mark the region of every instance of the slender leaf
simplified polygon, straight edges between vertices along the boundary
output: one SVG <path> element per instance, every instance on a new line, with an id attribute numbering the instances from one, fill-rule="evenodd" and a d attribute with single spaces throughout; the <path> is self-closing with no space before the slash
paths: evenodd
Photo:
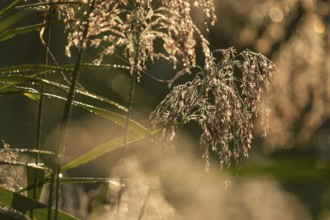
<path id="1" fill-rule="evenodd" d="M 90 105 L 81 102 L 75 101 L 74 100 L 73 104 L 95 114 L 96 114 L 106 119 L 111 121 L 120 126 L 123 127 L 125 126 L 126 117 L 120 114 L 107 110 Z M 34 90 L 33 88 L 23 87 L 16 87 L 12 89 L 13 90 L 6 88 L 6 90 L 4 91 L 0 91 L 0 94 L 8 94 L 23 93 L 26 95 L 32 93 L 32 95 L 38 94 L 38 91 Z M 133 120 L 130 120 L 130 124 L 129 129 L 132 131 L 139 133 L 143 133 L 148 134 L 148 129 L 143 126 L 137 122 Z M 57 95 L 45 93 L 44 95 L 50 98 L 56 98 L 60 100 L 65 100 L 65 98 Z M 37 97 L 33 97 L 33 100 L 39 98 Z"/>
<path id="2" fill-rule="evenodd" d="M 17 94 L 31 93 L 32 94 L 38 94 L 38 91 L 32 88 L 28 87 L 14 86 L 16 87 L 6 88 L 0 91 L 0 95 Z"/>
<path id="3" fill-rule="evenodd" d="M 89 105 L 80 102 L 76 102 L 75 100 L 74 105 L 75 105 L 80 107 L 84 109 L 94 113 L 108 120 L 109 120 L 122 127 L 125 127 L 126 117 L 120 114 L 107 110 Z M 148 129 L 139 123 L 131 119 L 130 118 L 129 130 L 134 132 L 148 134 Z"/>
<path id="4" fill-rule="evenodd" d="M 27 215 L 27 217 L 32 210 L 34 219 L 41 220 L 47 219 L 47 215 L 48 207 L 43 204 L 36 201 L 34 201 L 29 198 L 14 192 L 8 190 L 2 187 L 0 187 L 0 203 L 5 205 Z M 64 220 L 75 220 L 78 219 L 69 214 L 61 211 L 59 211 L 58 215 L 59 219 Z"/>
<path id="5" fill-rule="evenodd" d="M 3 17 L 8 14 L 13 10 L 14 10 L 17 5 L 24 1 L 25 0 L 17 0 L 15 1 L 7 7 L 4 9 L 0 11 L 0 18 Z"/>
<path id="6" fill-rule="evenodd" d="M 31 83 L 44 83 L 44 84 L 63 91 L 67 92 L 69 87 L 59 83 L 58 83 L 43 79 L 37 78 L 36 79 L 36 75 L 30 76 L 1 76 L 0 74 L 0 81 L 5 82 L 5 85 L 1 86 L 0 87 L 0 94 L 9 94 L 20 93 L 21 90 L 17 89 L 10 89 L 22 83 L 30 82 Z M 77 95 L 78 94 L 98 101 L 111 105 L 123 111 L 127 112 L 127 108 L 126 108 L 118 103 L 101 96 L 94 94 L 84 90 L 78 89 L 76 91 Z M 23 92 L 23 95 L 35 101 L 36 101 L 40 100 L 39 93 L 33 93 Z"/>
<path id="7" fill-rule="evenodd" d="M 4 149 L 0 149 L 0 153 L 5 152 L 9 152 L 24 153 L 28 153 L 45 154 L 49 154 L 51 155 L 55 153 L 51 151 L 41 150 L 34 149 L 20 148 L 2 148 Z"/>
<path id="8" fill-rule="evenodd" d="M 73 160 L 73 161 L 69 162 L 61 167 L 61 171 L 65 171 L 77 167 L 90 161 L 98 157 L 124 146 L 125 138 L 125 136 L 121 136 L 103 144 L 98 146 Z M 128 140 L 127 144 L 129 144 L 143 139 L 147 137 L 147 135 L 146 134 L 138 133 L 132 133 L 128 135 Z M 163 127 L 159 127 L 150 131 L 150 134 L 153 135 L 159 132 L 163 129 Z"/>
<path id="9" fill-rule="evenodd" d="M 73 105 L 80 107 L 88 111 L 98 115 L 108 120 L 109 120 L 122 127 L 126 127 L 125 126 L 126 117 L 120 114 L 107 110 L 90 105 L 81 102 L 75 101 L 74 100 Z M 131 119 L 130 120 L 130 124 L 129 129 L 134 132 L 146 134 L 150 134 L 147 128 L 146 128 L 137 122 Z M 45 93 L 44 95 L 51 98 L 56 98 L 61 100 L 65 100 L 65 98 L 60 96 Z"/>
<path id="10" fill-rule="evenodd" d="M 41 65 L 31 64 L 24 64 L 22 65 L 12 66 L 1 68 L 0 69 L 0 74 L 4 75 L 5 74 L 15 74 L 23 72 L 30 72 L 49 71 L 71 71 L 70 66 L 68 68 L 64 67 L 52 66 Z"/>
<path id="11" fill-rule="evenodd" d="M 0 69 L 0 74 L 7 74 L 23 72 L 29 72 L 44 71 L 48 70 L 49 71 L 59 71 L 70 72 L 72 71 L 74 67 L 73 65 L 57 66 L 46 65 L 26 64 L 22 64 L 24 65 L 19 65 L 1 68 Z M 80 68 L 89 69 L 98 69 L 102 70 L 113 69 L 122 69 L 129 70 L 129 67 L 124 65 L 116 64 L 100 64 L 100 65 L 89 63 L 82 63 Z"/>
<path id="12" fill-rule="evenodd" d="M 1 81 L 2 80 L 6 81 L 8 82 L 1 86 L 0 87 L 0 94 L 2 90 L 5 90 L 9 88 L 13 87 L 20 84 L 21 83 L 32 80 L 38 76 L 39 75 L 45 74 L 45 71 L 40 73 L 28 76 L 18 76 L 14 77 L 10 76 L 4 76 L 6 77 L 0 76 Z M 9 81 L 7 80 L 10 79 Z"/>
<path id="13" fill-rule="evenodd" d="M 17 161 L 1 160 L 0 163 L 0 165 L 5 165 L 20 166 L 29 167 L 34 169 L 38 169 L 46 171 L 51 171 L 51 169 L 47 167 L 43 166 L 45 165 L 41 163 L 37 165 L 38 164 L 33 163 L 29 163 Z"/>
<path id="14" fill-rule="evenodd" d="M 9 29 L 5 31 L 1 34 L 0 35 L 0 43 L 4 41 L 8 40 L 16 36 L 17 35 L 28 33 L 34 31 L 40 31 L 41 28 L 44 27 L 44 23 L 39 23 L 41 24 L 37 24 L 24 27 L 17 28 L 11 29 Z"/>
<path id="15" fill-rule="evenodd" d="M 2 34 L 2 33 L 16 25 L 17 25 L 17 23 L 21 21 L 28 16 L 30 14 L 23 11 L 15 11 L 15 12 L 10 14 L 10 16 L 6 17 L 5 18 L 0 16 L 0 34 Z"/>
<path id="16" fill-rule="evenodd" d="M 34 101 L 38 101 L 37 102 L 40 100 L 40 96 L 38 94 L 28 93 L 23 93 L 23 95 Z"/>
<path id="17" fill-rule="evenodd" d="M 17 85 L 17 84 L 29 81 L 41 83 L 43 83 L 52 87 L 68 92 L 69 88 L 68 86 L 58 83 L 43 79 L 37 77 L 46 73 L 51 73 L 55 71 L 62 71 L 60 72 L 72 71 L 72 66 L 70 65 L 61 67 L 51 66 L 37 65 L 33 65 L 27 64 L 29 65 L 24 65 L 18 66 L 8 67 L 0 69 L 0 78 L 2 82 L 6 82 L 7 83 L 0 88 L 0 94 L 8 94 L 6 89 L 13 86 Z M 91 93 L 85 90 L 80 89 L 76 89 L 76 93 L 111 105 L 117 108 L 126 112 L 129 110 L 118 103 L 101 96 Z M 119 65 L 113 64 L 115 65 L 97 65 L 86 63 L 81 65 L 84 68 L 96 68 L 100 69 L 119 68 L 126 68 L 126 66 Z M 32 73 L 39 72 L 38 74 L 26 75 L 27 71 Z M 36 99 L 35 95 L 32 97 L 35 101 Z M 17 75 L 21 73 L 25 75 Z M 27 94 L 24 95 L 28 96 Z"/>
<path id="18" fill-rule="evenodd" d="M 77 177 L 73 178 L 61 178 L 61 184 L 77 184 L 94 183 L 107 183 L 117 181 L 112 178 L 105 178 L 83 177 Z"/>

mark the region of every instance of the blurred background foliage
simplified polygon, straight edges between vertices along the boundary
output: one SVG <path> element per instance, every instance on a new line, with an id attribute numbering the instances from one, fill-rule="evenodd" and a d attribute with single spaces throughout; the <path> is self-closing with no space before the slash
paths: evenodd
<path id="1" fill-rule="evenodd" d="M 201 12 L 193 10 L 195 22 L 209 41 L 212 49 L 234 47 L 239 51 L 247 48 L 262 53 L 272 60 L 278 68 L 278 72 L 274 79 L 270 102 L 271 106 L 270 123 L 271 134 L 265 139 L 259 138 L 260 134 L 256 125 L 256 134 L 249 157 L 231 170 L 233 181 L 242 182 L 250 196 L 235 190 L 236 183 L 231 186 L 236 204 L 241 195 L 248 201 L 259 193 L 261 198 L 270 197 L 275 199 L 284 193 L 295 194 L 295 201 L 278 199 L 278 203 L 264 203 L 270 205 L 282 205 L 274 209 L 280 212 L 286 211 L 283 204 L 290 206 L 296 215 L 284 215 L 283 219 L 298 219 L 298 213 L 304 211 L 306 219 L 330 219 L 330 123 L 329 119 L 330 105 L 330 0 L 215 0 L 218 19 L 215 26 L 205 26 L 205 19 Z M 21 95 L 0 96 L 0 138 L 13 147 L 32 148 L 35 144 L 36 121 L 38 104 Z M 68 154 L 73 158 L 83 152 L 108 140 L 122 132 L 101 119 L 78 109 L 74 109 L 69 139 Z M 125 105 L 127 101 L 129 89 L 129 76 L 127 71 L 115 70 L 83 70 L 79 82 L 89 90 Z M 0 42 L 0 68 L 21 64 L 41 64 L 43 51 L 38 32 L 35 31 Z M 143 75 L 136 89 L 133 106 L 133 118 L 149 127 L 148 115 L 169 91 L 166 84 L 157 81 L 147 75 Z M 55 135 L 63 109 L 63 103 L 48 98 L 45 105 L 45 117 L 43 123 L 42 145 L 46 148 L 53 147 Z M 192 125 L 184 129 L 183 134 L 176 144 L 176 159 L 192 151 L 190 162 L 203 166 L 197 137 L 199 132 L 196 126 Z M 44 22 L 42 14 L 31 10 L 16 10 L 14 14 L 0 18 L 0 36 L 8 29 Z M 63 55 L 66 36 L 61 25 L 55 24 L 52 30 L 52 37 L 50 48 L 54 58 L 50 59 L 52 65 L 63 65 L 72 62 Z M 112 154 L 72 172 L 87 176 L 105 176 L 117 162 L 117 155 Z M 167 80 L 174 76 L 172 67 L 164 61 L 157 61 L 148 68 L 148 74 L 159 79 Z M 200 184 L 191 190 L 201 190 L 208 178 L 219 175 L 218 164 L 213 162 L 210 173 L 186 177 Z M 190 215 L 179 205 L 178 192 L 173 189 L 178 186 L 181 191 L 186 185 L 172 182 L 164 186 L 172 186 L 172 194 L 167 192 L 167 199 L 186 217 Z M 152 166 L 162 156 L 145 148 L 134 153 L 143 157 L 148 153 L 158 155 L 144 163 Z M 118 57 L 109 57 L 103 62 L 126 65 L 125 61 Z M 282 192 L 267 191 L 267 184 L 262 183 L 266 178 Z M 85 62 L 92 61 L 97 52 L 88 49 L 85 56 Z M 255 214 L 247 207 L 247 202 L 241 202 L 246 212 L 251 214 L 251 219 L 272 219 L 259 217 L 253 218 Z M 177 169 L 188 176 L 196 165 L 187 165 L 186 169 Z M 0 9 L 9 5 L 13 1 L 1 0 Z M 222 179 L 211 186 L 223 188 Z M 195 192 L 195 201 L 201 201 L 199 193 Z M 181 197 L 190 198 L 191 195 L 182 193 Z M 249 179 L 262 181 L 251 183 Z M 255 211 L 258 207 L 250 209 Z M 300 205 L 298 209 L 296 203 Z"/>

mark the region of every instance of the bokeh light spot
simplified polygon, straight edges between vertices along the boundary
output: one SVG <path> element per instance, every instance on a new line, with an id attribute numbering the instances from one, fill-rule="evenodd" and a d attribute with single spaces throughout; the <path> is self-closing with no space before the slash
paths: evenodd
<path id="1" fill-rule="evenodd" d="M 314 31 L 321 34 L 324 33 L 325 29 L 325 25 L 324 24 L 321 20 L 317 19 L 316 18 L 313 22 L 313 27 Z"/>
<path id="2" fill-rule="evenodd" d="M 284 17 L 283 11 L 280 9 L 276 7 L 274 7 L 270 9 L 269 12 L 269 17 L 270 17 L 272 21 L 277 22 L 282 22 Z"/>

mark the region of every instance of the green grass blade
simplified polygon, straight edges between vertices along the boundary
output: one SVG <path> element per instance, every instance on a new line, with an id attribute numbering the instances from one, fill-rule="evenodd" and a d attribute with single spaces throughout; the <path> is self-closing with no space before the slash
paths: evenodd
<path id="1" fill-rule="evenodd" d="M 23 93 L 23 95 L 34 101 L 38 102 L 40 100 L 40 96 L 37 94 L 27 93 Z"/>
<path id="2" fill-rule="evenodd" d="M 80 102 L 76 102 L 75 100 L 74 105 L 75 105 L 80 107 L 84 109 L 100 116 L 115 123 L 116 124 L 122 127 L 125 127 L 126 120 L 126 116 L 107 110 L 89 105 Z M 131 119 L 130 118 L 129 130 L 134 132 L 148 134 L 148 129 L 139 123 Z"/>
<path id="3" fill-rule="evenodd" d="M 7 82 L 4 85 L 0 86 L 0 94 L 2 91 L 20 84 L 25 82 L 30 81 L 37 77 L 37 76 L 42 75 L 46 73 L 46 71 L 42 72 L 40 72 L 40 73 L 28 76 L 0 76 L 1 82 Z"/>
<path id="4" fill-rule="evenodd" d="M 108 183 L 114 181 L 116 181 L 112 178 L 103 178 L 85 177 L 75 177 L 73 178 L 61 178 L 61 184 L 77 184 L 94 183 Z"/>
<path id="5" fill-rule="evenodd" d="M 17 28 L 11 29 L 5 31 L 1 34 L 0 35 L 0 43 L 4 41 L 8 40 L 16 36 L 17 35 L 28 33 L 34 31 L 40 31 L 41 28 L 44 27 L 44 23 L 39 23 L 41 24 L 37 24 L 24 27 Z"/>
<path id="6" fill-rule="evenodd" d="M 90 105 L 81 102 L 75 101 L 74 100 L 73 104 L 95 114 L 96 114 L 108 120 L 109 120 L 122 127 L 125 127 L 126 117 L 120 114 L 107 110 Z M 6 89 L 0 91 L 0 94 L 11 94 L 20 93 L 25 94 L 27 97 L 32 98 L 29 96 L 33 95 L 32 99 L 37 100 L 38 98 L 34 96 L 39 93 L 38 92 L 32 88 L 24 87 L 15 87 L 11 89 L 9 88 L 4 88 Z M 129 129 L 134 132 L 148 134 L 148 129 L 144 127 L 144 126 L 133 120 L 130 120 L 130 124 Z M 44 95 L 50 98 L 56 98 L 61 100 L 65 100 L 65 98 L 57 95 L 44 93 Z"/>
<path id="7" fill-rule="evenodd" d="M 2 187 L 0 187 L 0 204 L 6 205 L 6 206 L 14 209 L 28 216 L 29 212 L 33 211 L 33 213 L 34 219 L 38 220 L 42 220 L 47 219 L 47 215 L 48 207 L 43 204 L 32 200 L 27 197 L 24 196 L 14 192 L 8 190 Z M 78 219 L 69 214 L 61 211 L 59 211 L 58 215 L 59 219 L 64 220 L 76 220 Z"/>
<path id="8" fill-rule="evenodd" d="M 120 114 L 107 110 L 90 105 L 81 102 L 75 101 L 74 100 L 73 105 L 80 107 L 88 111 L 98 115 L 108 120 L 113 122 L 118 125 L 122 127 L 125 127 L 126 117 Z M 136 132 L 137 133 L 150 134 L 147 128 L 146 128 L 137 122 L 133 120 L 130 120 L 130 125 L 129 127 L 130 131 Z M 65 98 L 60 96 L 45 93 L 44 95 L 50 98 L 56 98 L 61 100 L 65 100 Z"/>
<path id="9" fill-rule="evenodd" d="M 12 87 L 18 84 L 29 81 L 33 82 L 42 83 L 49 86 L 59 89 L 63 91 L 68 92 L 69 88 L 68 86 L 62 84 L 39 78 L 37 77 L 46 73 L 54 73 L 54 71 L 58 71 L 65 72 L 72 71 L 73 66 L 71 65 L 59 67 L 53 66 L 38 65 L 26 64 L 27 65 L 13 66 L 0 69 L 0 81 L 6 84 L 0 87 L 0 94 L 7 94 L 5 88 Z M 86 90 L 76 89 L 76 93 L 84 96 L 104 103 L 109 104 L 123 111 L 128 112 L 127 108 L 123 106 L 116 102 L 106 98 L 99 95 L 94 94 L 87 91 Z M 115 65 L 97 65 L 86 63 L 81 66 L 83 68 L 110 69 L 117 68 L 126 68 L 126 66 L 114 64 Z M 34 75 L 28 75 L 28 72 L 32 72 Z M 36 74 L 35 72 L 40 72 Z M 33 96 L 34 100 L 36 98 Z M 25 75 L 18 75 L 23 74 Z"/>
<path id="10" fill-rule="evenodd" d="M 0 68 L 0 74 L 4 75 L 7 74 L 14 74 L 31 72 L 36 73 L 34 72 L 47 71 L 63 71 L 65 72 L 72 71 L 72 69 L 70 69 L 71 65 L 67 67 L 49 66 L 44 65 L 28 64 L 24 64 L 22 65 L 10 66 L 8 67 Z"/>
<path id="11" fill-rule="evenodd" d="M 9 13 L 13 10 L 14 10 L 17 5 L 24 1 L 25 0 L 17 0 L 15 1 L 7 7 L 4 9 L 0 11 L 0 17 L 3 17 Z"/>
<path id="12" fill-rule="evenodd" d="M 110 105 L 119 109 L 125 112 L 129 111 L 123 106 L 116 102 L 106 98 L 89 92 L 85 90 L 77 89 L 76 88 L 76 93 L 83 96 L 99 101 Z M 68 92 L 69 87 L 61 84 L 52 82 L 48 80 L 40 79 L 40 81 L 40 82 L 50 86 L 54 88 L 56 88 L 66 92 Z M 39 79 L 37 79 L 35 80 L 39 80 Z"/>
<path id="13" fill-rule="evenodd" d="M 125 140 L 125 136 L 121 136 L 103 144 L 98 146 L 73 160 L 73 161 L 69 162 L 61 167 L 61 171 L 66 171 L 79 166 L 88 162 L 98 157 L 115 150 L 121 147 L 123 147 Z M 141 140 L 147 137 L 148 135 L 140 133 L 132 133 L 128 135 L 128 144 Z M 159 127 L 150 131 L 150 135 L 153 135 L 159 132 L 163 129 L 163 127 Z"/>
<path id="14" fill-rule="evenodd" d="M 30 82 L 31 83 L 42 83 L 51 87 L 58 89 L 62 91 L 68 92 L 69 87 L 65 85 L 47 80 L 45 79 L 38 78 L 38 76 L 47 73 L 46 71 L 41 73 L 32 75 L 25 76 L 23 75 L 0 75 L 0 80 L 4 85 L 0 86 L 0 94 L 13 94 L 12 90 L 16 92 L 13 93 L 15 93 L 20 90 L 14 89 L 10 89 L 22 83 Z M 127 112 L 128 109 L 116 102 L 106 98 L 89 92 L 85 90 L 77 89 L 76 88 L 76 93 L 83 96 L 108 104 L 117 108 L 125 112 Z M 35 94 L 23 93 L 24 95 L 33 100 L 38 101 L 39 99 L 38 94 Z"/>
<path id="15" fill-rule="evenodd" d="M 70 72 L 72 71 L 74 67 L 73 65 L 55 66 L 48 65 L 48 66 L 44 65 L 28 64 L 24 64 L 22 65 L 12 66 L 8 67 L 0 68 L 0 74 L 8 74 L 24 72 L 28 72 L 49 71 L 59 71 Z M 82 63 L 80 68 L 87 69 L 105 70 L 116 69 L 120 69 L 129 70 L 129 67 L 124 65 L 116 64 L 100 64 L 100 65 L 89 63 Z"/>
<path id="16" fill-rule="evenodd" d="M 55 153 L 51 151 L 41 150 L 34 149 L 22 148 L 2 148 L 4 149 L 0 149 L 0 153 L 7 152 L 23 153 L 27 153 L 44 154 L 52 155 Z"/>
<path id="17" fill-rule="evenodd" d="M 39 101 L 40 97 L 38 91 L 32 88 L 26 87 L 21 87 L 15 86 L 17 87 L 6 88 L 1 90 L 0 93 L 0 98 L 3 95 L 9 95 L 20 94 L 25 96 L 30 99 L 34 101 Z"/>
<path id="18" fill-rule="evenodd" d="M 30 89 L 32 88 L 27 89 L 27 88 L 12 87 L 14 88 L 7 88 L 0 91 L 0 95 L 4 95 L 17 94 L 23 94 L 25 93 L 38 94 L 36 93 L 35 92 Z"/>
<path id="19" fill-rule="evenodd" d="M 29 167 L 34 169 L 38 169 L 51 172 L 52 170 L 50 168 L 46 167 L 42 164 L 37 165 L 34 163 L 29 163 L 17 161 L 15 161 L 1 160 L 0 163 L 0 165 L 4 165 L 19 166 Z"/>

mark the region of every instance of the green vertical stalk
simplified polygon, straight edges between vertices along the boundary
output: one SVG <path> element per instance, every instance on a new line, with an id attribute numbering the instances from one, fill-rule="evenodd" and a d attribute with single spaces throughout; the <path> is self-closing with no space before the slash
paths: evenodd
<path id="1" fill-rule="evenodd" d="M 40 87 L 40 97 L 38 109 L 37 129 L 36 142 L 36 148 L 37 150 L 41 150 L 41 127 L 43 114 L 42 113 L 44 99 L 43 95 L 44 91 L 44 84 L 42 83 Z M 45 48 L 43 64 L 46 66 L 48 65 L 49 48 L 51 35 L 50 21 L 51 13 L 52 8 L 50 7 L 47 14 L 45 18 L 45 24 L 44 28 L 45 32 Z M 33 182 L 34 182 L 33 192 L 32 196 L 33 200 L 37 200 L 37 192 L 39 179 L 38 178 L 38 172 L 35 168 L 34 173 L 34 178 Z M 39 153 L 37 153 L 35 157 L 35 164 L 38 166 L 40 158 Z M 30 217 L 32 220 L 33 216 L 33 209 L 30 213 Z M 43 79 L 45 79 L 47 74 L 43 74 Z M 51 4 L 52 0 L 50 0 Z"/>
<path id="2" fill-rule="evenodd" d="M 55 179 L 55 176 L 53 172 L 50 177 L 49 195 L 48 200 L 48 205 L 47 220 L 51 220 L 52 209 L 53 195 L 53 191 Z"/>
<path id="3" fill-rule="evenodd" d="M 44 61 L 44 65 L 47 66 L 48 65 L 49 51 L 51 32 L 50 24 L 49 24 L 51 16 L 52 6 L 50 6 L 47 15 L 45 19 L 45 24 L 44 28 L 45 32 L 45 46 Z M 40 97 L 38 111 L 38 115 L 37 136 L 37 145 L 36 147 L 39 151 L 41 148 L 41 127 L 43 115 L 42 108 L 43 110 L 44 100 L 44 95 L 43 97 L 45 87 L 43 83 L 41 84 L 40 93 Z M 35 170 L 34 175 L 33 199 L 36 200 L 36 197 L 39 179 L 38 178 L 37 170 Z M 52 183 L 51 185 L 50 192 L 48 200 L 48 219 L 52 218 L 51 217 L 51 207 L 53 195 L 52 192 Z M 36 154 L 35 162 L 38 166 L 39 160 L 39 154 Z M 45 79 L 47 74 L 43 74 L 43 79 Z M 52 0 L 50 0 L 50 3 L 52 3 Z M 54 179 L 53 175 L 51 178 Z"/>
<path id="4" fill-rule="evenodd" d="M 131 75 L 130 86 L 130 90 L 128 100 L 128 110 L 126 119 L 125 124 L 125 132 L 123 148 L 123 159 L 125 159 L 126 158 L 128 141 L 129 131 L 129 124 L 131 117 L 132 108 L 133 104 L 133 99 L 136 81 L 137 71 L 138 71 L 137 68 L 134 68 L 133 72 Z M 124 191 L 124 188 L 121 188 L 117 196 L 117 213 L 119 210 L 120 204 L 123 191 Z M 121 175 L 120 182 L 122 182 L 124 178 L 126 177 L 122 176 Z M 137 49 L 139 49 L 139 46 L 137 46 Z M 135 56 L 138 57 L 138 55 Z M 125 184 L 120 184 L 123 185 Z"/>
<path id="5" fill-rule="evenodd" d="M 79 44 L 78 51 L 78 55 L 74 69 L 72 75 L 72 79 L 64 109 L 64 112 L 62 118 L 60 130 L 59 146 L 56 152 L 56 159 L 57 157 L 55 172 L 54 171 L 55 191 L 55 220 L 59 219 L 58 218 L 59 202 L 60 190 L 60 182 L 61 166 L 63 159 L 63 155 L 65 154 L 66 142 L 68 134 L 68 127 L 70 119 L 73 101 L 74 99 L 76 85 L 77 85 L 80 68 L 82 61 L 84 49 L 84 43 L 87 39 L 88 30 L 89 26 L 89 14 L 93 11 L 96 0 L 92 0 L 88 13 L 86 25 L 83 31 L 81 40 Z"/>
<path id="6" fill-rule="evenodd" d="M 133 103 L 133 98 L 135 89 L 136 79 L 138 75 L 138 65 L 140 46 L 140 27 L 138 22 L 136 22 L 134 29 L 133 27 L 133 32 L 134 30 L 136 35 L 135 50 L 134 62 L 133 69 L 131 75 L 130 86 L 130 90 L 128 100 L 128 110 L 125 125 L 125 132 L 123 148 L 123 159 L 126 159 L 128 141 L 129 131 L 129 122 L 130 122 Z M 122 194 L 124 189 L 122 188 L 119 192 L 117 196 L 117 212 L 118 212 L 120 205 Z M 136 10 L 140 6 L 135 2 L 134 6 Z M 122 175 L 120 179 L 120 183 L 121 182 L 125 179 Z"/>
<path id="7" fill-rule="evenodd" d="M 136 80 L 138 73 L 138 65 L 140 46 L 140 27 L 138 22 L 135 22 L 137 23 L 133 25 L 137 25 L 133 29 L 136 33 L 135 51 L 134 62 L 133 70 L 131 75 L 130 86 L 130 90 L 128 100 L 128 109 L 127 116 L 125 124 L 125 135 L 123 149 L 123 154 L 124 158 L 125 158 L 127 150 L 128 137 L 129 133 L 129 124 L 131 116 L 132 109 L 133 103 L 133 99 L 136 81 Z M 136 11 L 138 7 L 139 7 L 138 2 L 134 4 Z"/>
<path id="8" fill-rule="evenodd" d="M 128 110 L 125 125 L 125 135 L 123 149 L 123 156 L 125 159 L 127 151 L 127 147 L 129 132 L 129 124 L 131 117 L 132 108 L 133 104 L 133 99 L 135 88 L 137 73 L 137 68 L 135 68 L 133 72 L 133 74 L 131 74 L 130 85 L 130 90 L 128 100 Z M 138 46 L 137 48 L 139 48 Z"/>

